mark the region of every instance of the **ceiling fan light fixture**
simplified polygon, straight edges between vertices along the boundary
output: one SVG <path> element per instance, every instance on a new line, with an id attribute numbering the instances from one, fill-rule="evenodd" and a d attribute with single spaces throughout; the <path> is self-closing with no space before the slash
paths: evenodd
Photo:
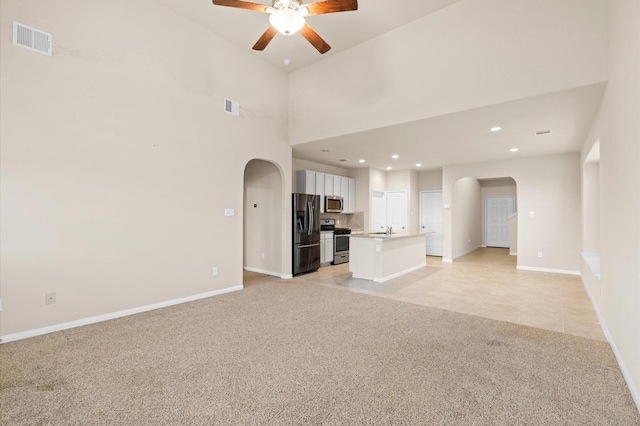
<path id="1" fill-rule="evenodd" d="M 274 11 L 269 18 L 271 25 L 284 35 L 293 35 L 303 28 L 305 24 L 305 19 L 299 11 L 288 8 L 282 8 Z"/>

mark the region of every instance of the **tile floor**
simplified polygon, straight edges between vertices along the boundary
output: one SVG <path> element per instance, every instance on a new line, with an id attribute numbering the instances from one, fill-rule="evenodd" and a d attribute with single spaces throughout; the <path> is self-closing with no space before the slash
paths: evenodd
<path id="1" fill-rule="evenodd" d="M 599 340 L 606 340 L 590 301 L 579 276 L 516 270 L 516 256 L 508 256 L 508 249 L 482 248 L 456 260 L 452 263 L 442 263 L 441 258 L 427 256 L 427 267 L 383 283 L 375 283 L 370 281 L 352 278 L 347 264 L 319 268 L 318 273 L 306 274 L 293 279 L 297 280 L 432 307 L 454 311 Z M 245 273 L 245 286 L 276 277 L 260 278 L 259 274 Z"/>

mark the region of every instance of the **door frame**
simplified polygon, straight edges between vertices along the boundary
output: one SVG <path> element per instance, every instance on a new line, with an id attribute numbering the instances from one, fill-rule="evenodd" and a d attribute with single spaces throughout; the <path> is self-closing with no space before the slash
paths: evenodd
<path id="1" fill-rule="evenodd" d="M 419 191 L 419 226 L 421 231 L 425 229 L 423 222 L 422 200 L 423 194 L 431 194 L 435 193 L 440 194 L 441 199 L 443 200 L 443 190 L 426 190 L 424 191 Z M 429 256 L 434 256 L 443 257 L 443 244 L 439 247 L 436 254 L 431 253 L 427 253 L 428 242 L 425 247 L 425 254 Z M 444 228 L 444 204 L 442 200 L 443 211 L 442 214 L 442 220 L 441 225 L 443 229 L 439 232 L 443 232 Z M 429 235 L 427 235 L 426 239 L 429 240 Z M 444 243 L 444 236 L 441 241 Z"/>

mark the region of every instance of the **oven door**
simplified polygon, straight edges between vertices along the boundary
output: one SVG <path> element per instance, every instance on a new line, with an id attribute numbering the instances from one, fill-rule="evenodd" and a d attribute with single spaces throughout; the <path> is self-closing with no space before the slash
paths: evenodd
<path id="1" fill-rule="evenodd" d="M 349 246 L 350 234 L 334 234 L 334 264 L 339 264 L 349 262 Z"/>

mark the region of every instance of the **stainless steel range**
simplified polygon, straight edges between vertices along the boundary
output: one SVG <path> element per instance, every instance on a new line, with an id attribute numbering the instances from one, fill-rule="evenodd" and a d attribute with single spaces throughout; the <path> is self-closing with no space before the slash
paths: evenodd
<path id="1" fill-rule="evenodd" d="M 334 228 L 334 259 L 333 264 L 335 265 L 349 262 L 349 245 L 351 229 L 347 228 Z"/>

